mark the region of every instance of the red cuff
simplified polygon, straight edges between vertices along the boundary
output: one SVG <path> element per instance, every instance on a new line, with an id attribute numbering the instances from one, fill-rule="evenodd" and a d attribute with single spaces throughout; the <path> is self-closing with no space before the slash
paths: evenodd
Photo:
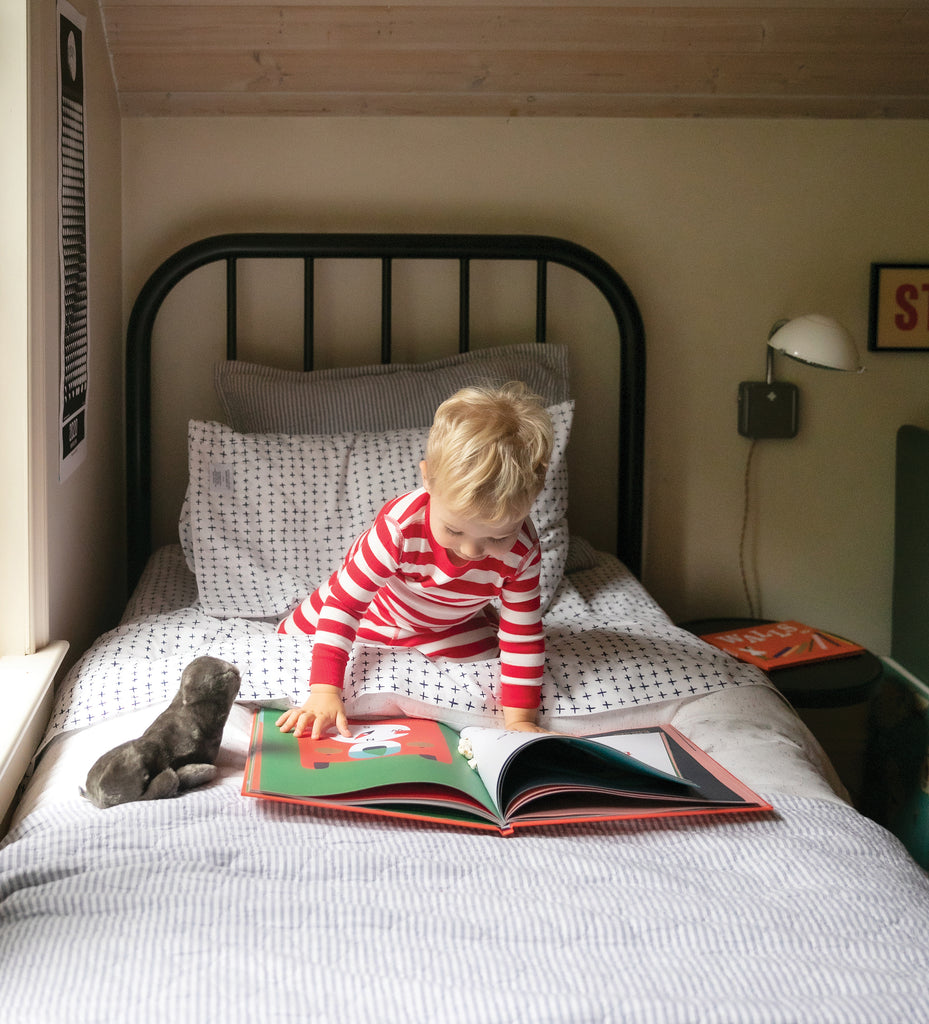
<path id="1" fill-rule="evenodd" d="M 317 643 L 313 651 L 309 684 L 324 684 L 342 687 L 348 659 L 347 653 L 339 648 Z"/>
<path id="2" fill-rule="evenodd" d="M 538 708 L 540 704 L 541 687 L 532 685 L 526 686 L 504 682 L 501 686 L 501 704 L 506 707 L 533 710 Z"/>

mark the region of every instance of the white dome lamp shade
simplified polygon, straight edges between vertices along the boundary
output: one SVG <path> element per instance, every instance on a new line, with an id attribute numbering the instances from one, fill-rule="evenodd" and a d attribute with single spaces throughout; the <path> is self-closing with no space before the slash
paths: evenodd
<path id="1" fill-rule="evenodd" d="M 788 320 L 781 320 L 774 324 L 768 337 L 768 380 L 773 379 L 773 352 L 778 351 L 794 359 L 816 367 L 849 372 L 861 372 L 863 368 L 860 361 L 856 344 L 850 333 L 835 319 L 819 314 L 809 314 Z"/>

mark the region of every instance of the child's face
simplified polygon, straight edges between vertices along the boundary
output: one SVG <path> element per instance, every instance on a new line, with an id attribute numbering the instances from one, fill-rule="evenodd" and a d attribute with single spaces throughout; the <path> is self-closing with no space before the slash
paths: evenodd
<path id="1" fill-rule="evenodd" d="M 436 540 L 446 551 L 452 563 L 459 566 L 490 556 L 502 556 L 511 548 L 517 537 L 529 510 L 517 519 L 500 523 L 488 523 L 480 517 L 460 514 L 452 511 L 444 502 L 441 495 L 429 486 L 424 473 L 424 484 L 430 495 L 430 528 Z"/>

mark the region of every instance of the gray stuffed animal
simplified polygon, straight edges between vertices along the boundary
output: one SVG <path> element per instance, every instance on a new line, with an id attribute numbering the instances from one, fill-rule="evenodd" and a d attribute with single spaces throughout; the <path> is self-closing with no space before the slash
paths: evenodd
<path id="1" fill-rule="evenodd" d="M 195 787 L 212 780 L 216 774 L 215 761 L 218 755 L 224 727 L 240 686 L 240 673 L 234 665 L 217 658 L 205 656 L 194 660 L 183 670 L 179 691 L 169 705 L 137 739 L 121 744 L 100 757 L 88 774 L 84 795 L 98 807 L 105 808 L 126 802 L 174 796 L 180 790 Z"/>

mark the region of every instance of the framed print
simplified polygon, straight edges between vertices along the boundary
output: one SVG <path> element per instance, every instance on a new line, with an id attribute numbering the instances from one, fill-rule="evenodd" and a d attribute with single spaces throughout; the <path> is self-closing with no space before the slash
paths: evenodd
<path id="1" fill-rule="evenodd" d="M 896 263 L 892 264 L 872 263 L 871 270 L 868 347 L 871 351 L 929 351 L 929 264 Z"/>
<path id="2" fill-rule="evenodd" d="M 59 478 L 62 482 L 83 462 L 87 449 L 86 424 L 89 364 L 88 305 L 88 248 L 85 176 L 86 150 L 83 41 L 86 19 L 65 0 L 58 0 L 59 32 L 58 84 L 59 88 L 59 237 L 60 329 Z"/>

